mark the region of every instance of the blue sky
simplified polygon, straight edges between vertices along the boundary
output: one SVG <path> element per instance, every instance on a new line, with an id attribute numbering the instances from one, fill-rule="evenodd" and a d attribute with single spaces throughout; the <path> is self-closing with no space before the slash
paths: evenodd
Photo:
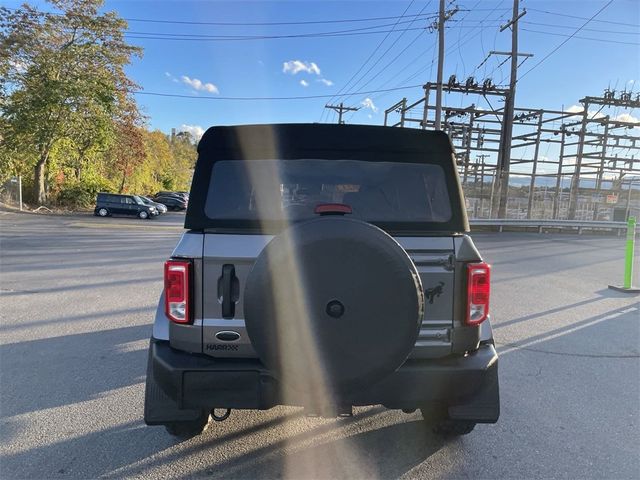
<path id="1" fill-rule="evenodd" d="M 249 101 L 223 100 L 219 97 L 282 97 L 337 94 L 341 88 L 348 92 L 375 90 L 435 81 L 436 70 L 437 32 L 422 28 L 430 21 L 423 18 L 410 23 L 416 13 L 431 14 L 437 12 L 438 0 L 356 1 L 296 1 L 280 2 L 258 1 L 107 1 L 103 10 L 114 10 L 129 20 L 130 42 L 144 48 L 144 58 L 135 60 L 127 70 L 144 91 L 192 96 L 193 99 L 141 95 L 137 97 L 152 127 L 168 132 L 172 127 L 197 131 L 212 125 L 272 122 L 302 122 L 335 121 L 334 113 L 322 112 L 328 98 L 276 101 Z M 608 0 L 554 1 L 522 0 L 520 9 L 528 9 L 520 24 L 520 51 L 535 54 L 520 67 L 516 105 L 521 107 L 568 108 L 586 95 L 600 95 L 606 86 L 640 91 L 640 0 L 616 0 L 576 36 L 600 40 L 574 38 L 531 71 L 527 72 L 606 4 Z M 461 79 L 473 73 L 479 80 L 491 75 L 495 83 L 508 83 L 509 65 L 497 66 L 503 58 L 493 57 L 477 69 L 490 50 L 510 50 L 510 30 L 499 33 L 499 25 L 511 16 L 512 0 L 463 0 L 451 3 L 461 9 L 446 26 L 447 54 L 443 78 L 455 73 Z M 405 96 L 411 101 L 421 97 L 421 88 L 357 95 L 342 99 L 347 104 L 363 107 L 356 113 L 345 117 L 352 123 L 383 124 L 383 110 Z M 369 30 L 386 33 L 344 36 L 227 41 L 195 41 L 134 38 L 142 36 L 173 34 L 221 36 L 268 36 L 340 31 L 376 27 Z M 132 19 L 193 22 L 253 23 L 319 21 L 401 16 L 406 9 L 406 17 L 394 26 L 398 18 L 371 21 L 293 25 L 207 25 L 143 22 Z M 484 104 L 482 99 L 457 95 L 444 100 L 452 104 Z M 346 84 L 362 66 L 360 73 L 350 85 Z M 17 6 L 19 2 L 8 1 L 7 6 Z M 30 2 L 49 9 L 43 2 Z"/>

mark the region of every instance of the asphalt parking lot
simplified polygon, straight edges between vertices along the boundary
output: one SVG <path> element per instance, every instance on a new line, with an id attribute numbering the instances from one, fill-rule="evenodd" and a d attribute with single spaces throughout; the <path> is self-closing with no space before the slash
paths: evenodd
<path id="1" fill-rule="evenodd" d="M 0 214 L 0 318 L 0 478 L 84 478 L 107 477 L 177 478 L 201 477 L 244 478 L 640 478 L 640 322 L 639 297 L 607 290 L 607 284 L 622 281 L 624 237 L 513 233 L 480 233 L 473 236 L 479 249 L 493 265 L 492 308 L 500 365 L 502 416 L 497 425 L 480 425 L 470 436 L 446 441 L 432 434 L 422 424 L 419 413 L 407 414 L 375 407 L 357 409 L 352 419 L 329 420 L 303 417 L 299 409 L 279 408 L 264 412 L 234 411 L 227 422 L 213 424 L 201 437 L 178 443 L 160 427 L 145 427 L 142 418 L 146 350 L 153 313 L 162 284 L 162 263 L 171 252 L 181 232 L 182 214 L 172 213 L 153 221 L 85 216 L 54 217 L 4 212 Z"/>

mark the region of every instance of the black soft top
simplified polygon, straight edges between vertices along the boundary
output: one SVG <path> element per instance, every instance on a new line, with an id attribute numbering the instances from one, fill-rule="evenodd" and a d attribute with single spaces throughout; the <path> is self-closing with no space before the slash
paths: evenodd
<path id="1" fill-rule="evenodd" d="M 320 159 L 339 160 L 351 159 L 369 161 L 425 163 L 441 166 L 445 172 L 451 203 L 452 215 L 450 221 L 440 224 L 437 231 L 445 233 L 464 232 L 469 229 L 462 191 L 458 177 L 453 148 L 448 136 L 444 132 L 404 128 L 361 125 L 319 124 L 263 124 L 259 125 L 224 126 L 212 127 L 205 132 L 198 145 L 198 157 L 192 182 L 189 203 L 185 220 L 185 228 L 195 230 L 224 227 L 206 216 L 205 207 L 212 170 L 216 161 L 227 160 Z M 427 233 L 432 233 L 433 229 L 429 228 Z"/>

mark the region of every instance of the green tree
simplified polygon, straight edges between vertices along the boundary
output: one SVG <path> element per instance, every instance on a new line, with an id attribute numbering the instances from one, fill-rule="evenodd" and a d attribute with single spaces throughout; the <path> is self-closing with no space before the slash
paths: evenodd
<path id="1" fill-rule="evenodd" d="M 82 167 L 92 151 L 138 145 L 136 136 L 142 121 L 131 93 L 137 86 L 125 75 L 124 68 L 141 50 L 126 43 L 123 36 L 127 23 L 112 12 L 98 14 L 103 0 L 49 0 L 61 14 L 45 14 L 26 4 L 16 10 L 0 8 L 0 125 L 0 152 L 4 157 L 1 162 L 12 165 L 17 162 L 30 165 L 33 170 L 34 199 L 39 203 L 47 202 L 48 170 L 56 143 L 67 142 L 75 150 L 77 176 L 81 177 Z M 114 155 L 125 173 L 130 170 L 129 165 L 139 159 L 133 158 L 126 160 L 120 155 Z"/>
<path id="2" fill-rule="evenodd" d="M 167 179 L 164 186 L 166 189 L 181 190 L 189 190 L 191 180 L 197 157 L 196 141 L 188 132 L 181 132 L 174 137 L 171 146 L 173 161 L 172 169 L 170 171 L 171 177 Z"/>

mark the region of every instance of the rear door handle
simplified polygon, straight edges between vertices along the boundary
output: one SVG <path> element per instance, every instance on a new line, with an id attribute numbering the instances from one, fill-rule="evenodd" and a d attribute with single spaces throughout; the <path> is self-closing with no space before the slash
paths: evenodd
<path id="1" fill-rule="evenodd" d="M 231 264 L 225 264 L 222 268 L 222 275 L 219 280 L 218 285 L 218 295 L 221 300 L 222 306 L 222 317 L 226 319 L 234 318 L 235 314 L 235 305 L 238 299 L 239 289 L 239 283 L 235 273 L 235 266 Z"/>

